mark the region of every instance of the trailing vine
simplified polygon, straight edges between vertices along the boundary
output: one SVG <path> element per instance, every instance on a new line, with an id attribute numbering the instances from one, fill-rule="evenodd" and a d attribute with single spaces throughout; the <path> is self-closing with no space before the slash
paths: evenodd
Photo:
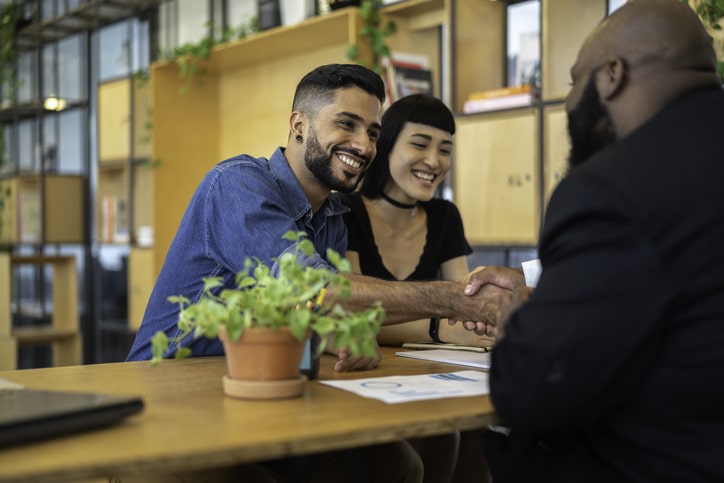
<path id="1" fill-rule="evenodd" d="M 0 112 L 5 106 L 6 101 L 12 104 L 15 94 L 15 70 L 14 66 L 15 44 L 15 38 L 19 23 L 24 18 L 24 10 L 22 4 L 10 3 L 0 8 Z M 0 117 L 0 173 L 8 162 L 5 132 L 5 124 Z M 11 195 L 10 187 L 0 184 L 0 236 L 4 228 L 4 216 L 6 201 Z M 7 250 L 6 246 L 0 246 L 1 250 Z"/>
<path id="2" fill-rule="evenodd" d="M 179 68 L 179 76 L 184 81 L 179 91 L 184 94 L 190 89 L 195 78 L 197 87 L 203 87 L 203 79 L 206 74 L 206 70 L 202 65 L 202 61 L 209 59 L 214 47 L 236 40 L 241 40 L 259 31 L 258 17 L 251 17 L 248 22 L 242 22 L 237 28 L 229 27 L 223 29 L 218 39 L 213 33 L 213 25 L 210 21 L 205 24 L 208 34 L 196 43 L 187 43 L 176 47 L 166 52 L 160 52 L 159 59 L 175 63 Z M 142 144 L 150 143 L 152 137 L 153 125 L 153 112 L 150 105 L 147 109 L 147 120 L 142 127 L 143 131 L 138 141 Z M 137 87 L 144 87 L 150 78 L 148 69 L 138 69 L 133 75 Z M 161 165 L 161 159 L 149 159 L 144 165 L 148 167 L 157 167 Z"/>
<path id="3" fill-rule="evenodd" d="M 0 8 L 0 109 L 4 108 L 6 104 L 13 101 L 15 93 L 15 70 L 14 66 L 15 44 L 15 38 L 19 22 L 24 18 L 24 10 L 22 4 L 10 3 Z M 4 124 L 0 121 L 0 171 L 7 162 L 5 141 Z M 0 204 L 2 200 L 0 197 Z"/>
<path id="4" fill-rule="evenodd" d="M 395 33 L 397 29 L 396 24 L 389 20 L 384 22 L 379 12 L 379 8 L 382 4 L 382 0 L 362 0 L 360 7 L 360 14 L 363 20 L 363 26 L 360 32 L 361 36 L 369 46 L 372 53 L 372 65 L 368 65 L 359 59 L 360 47 L 356 44 L 351 45 L 348 49 L 347 54 L 348 59 L 357 62 L 370 68 L 379 74 L 383 72 L 383 67 L 382 63 L 384 58 L 390 57 L 390 49 L 385 40 L 387 36 Z"/>
<path id="5" fill-rule="evenodd" d="M 692 7 L 702 20 L 704 24 L 712 35 L 712 39 L 718 59 L 717 64 L 717 72 L 724 85 L 724 0 L 682 0 L 688 5 Z"/>
<path id="6" fill-rule="evenodd" d="M 195 77 L 197 87 L 201 87 L 203 83 L 203 78 L 206 74 L 206 69 L 202 65 L 202 61 L 209 59 L 215 46 L 224 44 L 234 40 L 239 40 L 259 31 L 258 17 L 253 17 L 247 22 L 243 22 L 237 27 L 225 27 L 218 38 L 214 34 L 213 23 L 207 22 L 205 26 L 208 34 L 195 44 L 190 42 L 174 48 L 160 56 L 164 60 L 175 62 L 179 68 L 179 75 L 185 81 L 180 89 L 182 93 L 188 92 Z"/>

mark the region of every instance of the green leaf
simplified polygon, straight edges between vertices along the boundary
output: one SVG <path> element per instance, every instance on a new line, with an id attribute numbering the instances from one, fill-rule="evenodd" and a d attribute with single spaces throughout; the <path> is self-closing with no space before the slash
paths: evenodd
<path id="1" fill-rule="evenodd" d="M 169 344 L 169 340 L 166 334 L 162 331 L 158 331 L 151 339 L 152 354 L 152 358 L 151 362 L 153 366 L 154 365 L 160 362 L 163 358 L 163 356 L 168 349 Z"/>
<path id="2" fill-rule="evenodd" d="M 176 350 L 175 355 L 174 354 L 175 359 L 183 359 L 191 355 L 192 352 L 190 348 L 186 347 L 180 347 Z"/>

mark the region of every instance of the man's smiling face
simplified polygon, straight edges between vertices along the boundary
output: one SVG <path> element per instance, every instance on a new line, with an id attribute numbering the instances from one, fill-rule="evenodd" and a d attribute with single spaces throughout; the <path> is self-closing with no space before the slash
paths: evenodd
<path id="1" fill-rule="evenodd" d="M 376 144 L 380 131 L 381 105 L 377 98 L 361 89 L 353 87 L 336 90 L 333 102 L 319 110 L 308 129 L 304 158 L 306 167 L 316 178 L 330 189 L 342 192 L 354 191 L 363 174 L 376 155 Z"/>

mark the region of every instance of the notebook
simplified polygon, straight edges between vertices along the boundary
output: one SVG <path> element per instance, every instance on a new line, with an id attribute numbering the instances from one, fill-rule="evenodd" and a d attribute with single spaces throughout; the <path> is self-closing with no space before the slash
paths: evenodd
<path id="1" fill-rule="evenodd" d="M 87 392 L 53 391 L 28 388 L 14 388 L 4 380 L 6 388 L 0 389 L 0 447 L 22 443 L 111 425 L 119 422 L 132 415 L 140 412 L 145 406 L 140 396 L 103 394 Z"/>
<path id="2" fill-rule="evenodd" d="M 474 367 L 484 369 L 490 369 L 491 359 L 491 352 L 482 353 L 444 349 L 431 349 L 429 350 L 401 351 L 394 353 L 398 356 L 426 360 Z"/>

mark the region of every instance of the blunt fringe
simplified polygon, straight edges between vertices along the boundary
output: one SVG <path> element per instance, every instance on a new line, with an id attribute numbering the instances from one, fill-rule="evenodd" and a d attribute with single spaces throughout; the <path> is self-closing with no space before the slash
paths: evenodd
<path id="1" fill-rule="evenodd" d="M 359 192 L 364 196 L 371 199 L 378 198 L 391 177 L 389 165 L 389 155 L 406 122 L 422 124 L 440 129 L 454 135 L 456 129 L 454 117 L 449 108 L 438 98 L 424 94 L 413 94 L 402 98 L 393 103 L 384 113 L 381 120 L 382 129 L 377 144 L 377 154 L 367 171 L 359 187 Z"/>

